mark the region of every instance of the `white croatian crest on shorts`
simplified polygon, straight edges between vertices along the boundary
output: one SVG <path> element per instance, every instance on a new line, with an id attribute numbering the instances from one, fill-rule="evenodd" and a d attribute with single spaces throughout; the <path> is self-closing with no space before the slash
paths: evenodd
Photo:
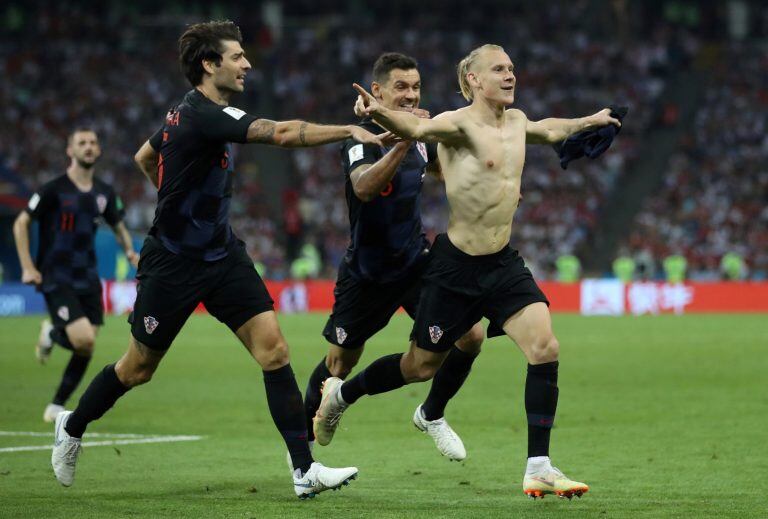
<path id="1" fill-rule="evenodd" d="M 57 313 L 57 314 L 62 320 L 67 321 L 69 320 L 69 310 L 67 306 L 62 306 L 58 308 Z"/>
<path id="2" fill-rule="evenodd" d="M 157 327 L 159 323 L 154 317 L 150 316 L 145 316 L 144 319 L 144 323 L 146 332 L 151 335 L 155 330 Z"/>
<path id="3" fill-rule="evenodd" d="M 105 195 L 99 194 L 96 198 L 97 206 L 99 214 L 103 214 L 106 208 L 107 204 L 107 199 Z"/>
<path id="4" fill-rule="evenodd" d="M 425 162 L 428 162 L 428 154 L 426 144 L 422 142 L 416 142 L 416 147 Z"/>
<path id="5" fill-rule="evenodd" d="M 341 327 L 336 327 L 335 331 L 336 331 L 337 342 L 342 345 L 348 336 L 347 332 Z"/>
<path id="6" fill-rule="evenodd" d="M 430 337 L 431 341 L 433 344 L 437 344 L 443 334 L 443 331 L 439 326 L 435 325 L 433 326 L 429 326 L 428 330 L 429 330 Z"/>

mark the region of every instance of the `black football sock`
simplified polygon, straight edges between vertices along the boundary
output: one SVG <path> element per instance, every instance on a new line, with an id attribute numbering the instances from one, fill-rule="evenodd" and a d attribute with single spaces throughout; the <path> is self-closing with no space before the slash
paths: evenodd
<path id="1" fill-rule="evenodd" d="M 83 435 L 89 423 L 102 417 L 115 403 L 121 397 L 130 389 L 119 380 L 115 371 L 115 364 L 110 364 L 105 367 L 92 381 L 80 399 L 77 407 L 69 417 L 65 429 L 69 435 L 79 438 Z"/>
<path id="2" fill-rule="evenodd" d="M 443 417 L 447 403 L 459 390 L 468 376 L 474 361 L 477 355 L 464 352 L 454 346 L 435 375 L 427 398 L 422 407 L 423 415 L 426 420 L 432 421 Z"/>
<path id="3" fill-rule="evenodd" d="M 354 377 L 344 383 L 341 387 L 341 397 L 348 404 L 354 403 L 363 395 L 373 395 L 394 390 L 406 384 L 401 371 L 400 363 L 403 353 L 386 356 L 379 358 Z"/>
<path id="4" fill-rule="evenodd" d="M 313 460 L 307 441 L 307 432 L 303 409 L 302 397 L 290 364 L 277 369 L 263 372 L 268 404 L 274 423 L 283 437 L 290 454 L 294 469 L 299 469 L 303 475 L 310 467 Z"/>
<path id="5" fill-rule="evenodd" d="M 91 358 L 90 356 L 82 356 L 76 353 L 73 353 L 67 365 L 63 374 L 62 379 L 54 397 L 52 403 L 63 406 L 77 387 L 82 379 L 84 375 Z"/>
<path id="6" fill-rule="evenodd" d="M 549 456 L 550 431 L 554 423 L 558 397 L 557 379 L 558 375 L 558 361 L 535 365 L 528 365 L 528 371 L 525 389 L 525 405 L 528 422 L 528 457 L 543 456 Z"/>
<path id="7" fill-rule="evenodd" d="M 314 441 L 313 424 L 313 418 L 320 404 L 322 395 L 321 388 L 323 381 L 332 376 L 326 365 L 326 358 L 324 357 L 311 374 L 306 390 L 304 400 L 304 405 L 308 436 L 308 441 Z"/>
<path id="8" fill-rule="evenodd" d="M 55 327 L 51 329 L 49 335 L 50 339 L 55 343 L 68 350 L 74 351 L 74 347 L 71 343 L 64 329 Z"/>

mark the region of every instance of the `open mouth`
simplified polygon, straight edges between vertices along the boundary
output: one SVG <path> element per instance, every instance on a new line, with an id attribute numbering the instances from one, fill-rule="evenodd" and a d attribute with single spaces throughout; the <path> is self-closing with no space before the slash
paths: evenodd
<path id="1" fill-rule="evenodd" d="M 514 86 L 505 86 L 500 88 L 503 90 L 510 91 L 512 91 L 514 90 Z"/>

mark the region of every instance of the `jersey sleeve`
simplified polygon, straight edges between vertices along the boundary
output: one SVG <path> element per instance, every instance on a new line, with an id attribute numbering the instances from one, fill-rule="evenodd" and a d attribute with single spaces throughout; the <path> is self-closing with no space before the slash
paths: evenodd
<path id="1" fill-rule="evenodd" d="M 124 205 L 120 196 L 115 193 L 112 189 L 109 194 L 107 204 L 103 216 L 106 222 L 113 227 L 123 220 L 125 214 Z"/>
<path id="2" fill-rule="evenodd" d="M 243 143 L 247 142 L 247 132 L 249 125 L 258 118 L 237 108 L 230 106 L 216 106 L 207 106 L 198 111 L 197 115 L 197 124 L 200 131 L 206 138 L 218 141 Z"/>
<path id="3" fill-rule="evenodd" d="M 25 210 L 33 219 L 38 219 L 47 212 L 53 209 L 56 203 L 56 192 L 49 183 L 43 186 L 31 196 L 25 209 Z"/>
<path id="4" fill-rule="evenodd" d="M 158 129 L 149 139 L 149 144 L 155 151 L 159 151 L 163 142 L 163 138 L 164 126 Z"/>
<path id="5" fill-rule="evenodd" d="M 349 176 L 352 171 L 361 165 L 372 164 L 378 161 L 383 155 L 381 148 L 375 145 L 360 143 L 351 139 L 346 139 L 342 145 L 341 154 L 346 176 Z"/>

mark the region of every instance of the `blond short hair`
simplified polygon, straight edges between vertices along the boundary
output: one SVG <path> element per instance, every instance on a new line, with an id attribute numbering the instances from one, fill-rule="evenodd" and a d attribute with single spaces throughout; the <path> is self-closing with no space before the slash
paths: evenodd
<path id="1" fill-rule="evenodd" d="M 458 79 L 461 93 L 467 101 L 473 101 L 473 93 L 470 85 L 466 77 L 472 66 L 473 66 L 481 52 L 487 50 L 504 51 L 503 47 L 493 44 L 485 44 L 476 48 L 460 61 L 457 68 Z"/>

